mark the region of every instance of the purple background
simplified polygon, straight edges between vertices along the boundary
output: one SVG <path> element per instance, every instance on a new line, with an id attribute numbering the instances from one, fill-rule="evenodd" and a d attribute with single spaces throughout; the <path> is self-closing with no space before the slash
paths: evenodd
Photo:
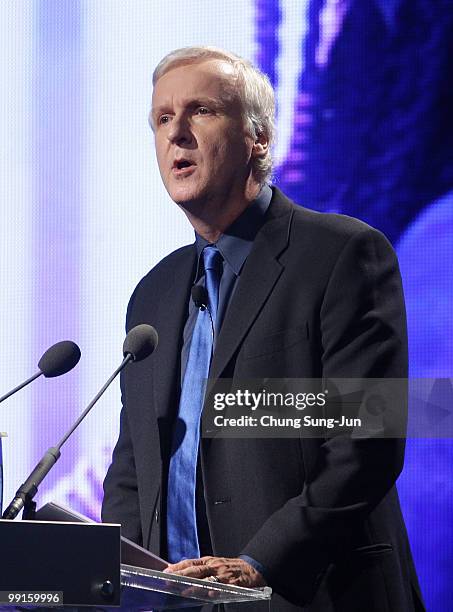
<path id="1" fill-rule="evenodd" d="M 197 10 L 169 17 L 167 3 L 86 1 L 66 2 L 36 1 L 2 4 L 0 32 L 6 49 L 0 68 L 5 86 L 2 93 L 0 180 L 2 192 L 1 257 L 3 317 L 1 326 L 4 345 L 16 348 L 0 378 L 4 391 L 29 375 L 43 350 L 57 340 L 70 337 L 81 344 L 84 359 L 78 369 L 57 381 L 38 382 L 2 410 L 4 432 L 5 498 L 9 497 L 47 447 L 54 443 L 119 363 L 126 301 L 136 281 L 164 254 L 190 239 L 191 233 L 169 205 L 152 158 L 152 142 L 146 126 L 152 68 L 169 49 L 188 44 L 217 44 L 251 58 L 268 74 L 277 91 L 279 139 L 274 182 L 297 202 L 322 211 L 335 211 L 359 217 L 385 232 L 398 251 L 407 301 L 411 377 L 453 377 L 453 319 L 451 309 L 453 294 L 453 4 L 447 0 L 331 0 L 233 2 L 227 7 L 219 2 L 201 2 Z M 399 481 L 399 490 L 420 580 L 429 610 L 447 610 L 453 600 L 453 444 L 451 440 L 408 440 L 405 470 Z M 102 494 L 101 484 L 118 428 L 119 393 L 115 387 L 67 446 L 59 463 L 38 495 L 39 502 L 54 499 L 96 518 Z"/>

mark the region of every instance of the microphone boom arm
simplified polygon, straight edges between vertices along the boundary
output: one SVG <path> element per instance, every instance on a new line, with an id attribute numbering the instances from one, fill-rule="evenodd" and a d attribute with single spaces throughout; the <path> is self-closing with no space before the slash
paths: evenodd
<path id="1" fill-rule="evenodd" d="M 38 371 L 32 376 L 28 379 L 1 397 L 0 398 L 0 403 L 9 398 L 9 397 L 17 392 L 32 382 L 44 373 L 40 372 L 42 371 Z"/>
<path id="2" fill-rule="evenodd" d="M 61 456 L 60 450 L 63 445 L 87 415 L 109 386 L 125 366 L 134 358 L 129 352 L 125 356 L 121 364 L 114 372 L 86 408 L 73 425 L 63 437 L 57 445 L 48 449 L 25 482 L 20 487 L 17 491 L 13 500 L 5 510 L 2 517 L 4 519 L 13 520 L 18 514 L 22 508 L 29 509 L 34 502 L 32 501 L 38 490 L 38 487 Z M 30 514 L 33 515 L 33 507 Z"/>

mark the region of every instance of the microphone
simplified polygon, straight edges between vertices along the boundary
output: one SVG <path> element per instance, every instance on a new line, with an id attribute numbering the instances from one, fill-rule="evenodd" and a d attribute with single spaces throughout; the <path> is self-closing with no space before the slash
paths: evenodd
<path id="1" fill-rule="evenodd" d="M 43 374 L 47 378 L 59 376 L 68 372 L 75 367 L 79 361 L 81 355 L 80 348 L 73 341 L 61 341 L 50 347 L 41 357 L 38 363 L 39 370 L 31 377 L 1 397 L 0 398 L 0 403 L 2 402 L 29 384 Z"/>
<path id="2" fill-rule="evenodd" d="M 126 359 L 127 354 L 131 356 L 132 361 L 136 362 L 141 360 L 153 353 L 158 343 L 158 334 L 153 326 L 145 324 L 139 324 L 130 330 L 127 335 L 123 344 L 123 355 Z"/>
<path id="3" fill-rule="evenodd" d="M 191 296 L 194 303 L 196 307 L 202 310 L 206 310 L 208 307 L 208 294 L 206 288 L 200 285 L 194 285 L 191 290 Z"/>
<path id="4" fill-rule="evenodd" d="M 191 290 L 191 297 L 196 307 L 203 311 L 207 310 L 210 320 L 211 324 L 212 340 L 214 344 L 215 331 L 213 319 L 210 309 L 208 306 L 209 300 L 207 291 L 205 287 L 198 285 L 194 285 Z"/>
<path id="5" fill-rule="evenodd" d="M 73 425 L 56 446 L 48 449 L 26 480 L 17 491 L 14 498 L 4 512 L 2 518 L 11 520 L 15 518 L 23 507 L 32 508 L 32 514 L 34 510 L 32 501 L 38 490 L 38 486 L 49 472 L 61 455 L 61 448 L 66 441 L 87 415 L 119 373 L 131 362 L 137 362 L 149 356 L 156 348 L 158 341 L 158 336 L 156 331 L 151 325 L 141 324 L 130 330 L 126 337 L 123 347 L 124 359 Z"/>
<path id="6" fill-rule="evenodd" d="M 43 354 L 38 363 L 38 368 L 45 377 L 55 377 L 66 373 L 75 367 L 80 359 L 81 354 L 79 347 L 72 341 L 62 341 L 55 344 L 51 347 Z"/>

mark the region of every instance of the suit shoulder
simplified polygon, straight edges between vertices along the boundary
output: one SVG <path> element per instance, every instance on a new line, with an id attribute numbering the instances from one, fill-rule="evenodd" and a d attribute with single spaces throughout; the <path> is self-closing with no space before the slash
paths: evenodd
<path id="1" fill-rule="evenodd" d="M 278 215 L 278 210 L 292 211 L 293 215 L 292 220 L 293 231 L 298 233 L 303 231 L 304 241 L 310 240 L 317 241 L 324 239 L 329 241 L 330 245 L 337 244 L 343 244 L 353 237 L 359 235 L 363 235 L 365 239 L 369 236 L 388 243 L 388 241 L 384 234 L 366 223 L 356 218 L 342 214 L 322 212 L 316 211 L 293 201 L 277 188 L 273 186 L 273 195 L 274 211 Z"/>
<path id="2" fill-rule="evenodd" d="M 379 230 L 356 218 L 342 214 L 334 213 L 329 213 L 314 211 L 294 203 L 294 210 L 293 225 L 295 233 L 303 232 L 304 237 L 320 244 L 328 244 L 334 247 L 341 248 L 351 241 L 369 241 L 381 244 L 393 250 L 392 246 L 385 235 Z"/>
<path id="3" fill-rule="evenodd" d="M 126 319 L 129 327 L 132 313 L 138 304 L 146 304 L 146 307 L 152 309 L 154 303 L 158 301 L 161 297 L 171 285 L 174 280 L 175 272 L 181 268 L 188 260 L 193 260 L 195 253 L 194 243 L 182 247 L 174 251 L 165 257 L 159 262 L 139 281 L 134 290 L 129 301 Z"/>
<path id="4" fill-rule="evenodd" d="M 166 283 L 173 275 L 175 269 L 183 262 L 187 260 L 187 258 L 193 256 L 194 250 L 194 244 L 190 244 L 179 248 L 166 256 L 155 265 L 138 283 L 137 288 L 143 284 L 161 282 Z"/>

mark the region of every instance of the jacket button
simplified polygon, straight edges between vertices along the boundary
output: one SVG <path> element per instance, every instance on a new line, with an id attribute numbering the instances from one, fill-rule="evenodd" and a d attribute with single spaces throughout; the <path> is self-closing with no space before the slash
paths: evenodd
<path id="1" fill-rule="evenodd" d="M 157 524 L 159 521 L 159 512 L 157 509 L 155 512 L 155 520 Z"/>

